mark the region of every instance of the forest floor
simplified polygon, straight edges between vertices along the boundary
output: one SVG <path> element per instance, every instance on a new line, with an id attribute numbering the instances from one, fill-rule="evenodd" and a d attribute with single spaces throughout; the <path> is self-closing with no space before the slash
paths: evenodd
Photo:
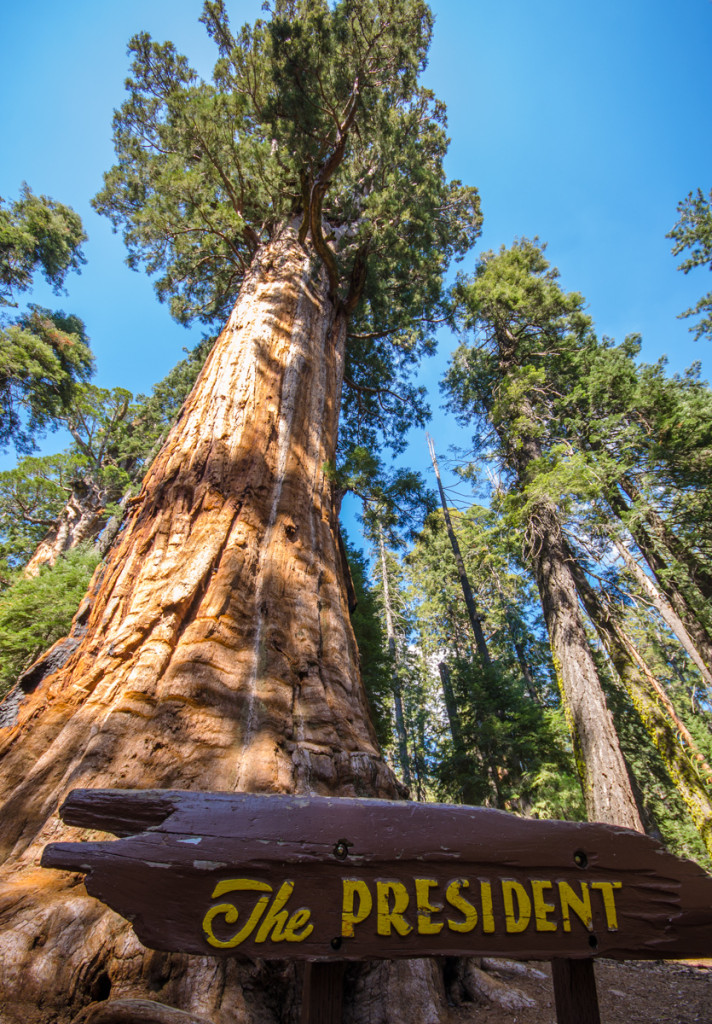
<path id="1" fill-rule="evenodd" d="M 596 962 L 596 980 L 601 1018 L 601 1024 L 712 1024 L 712 960 L 676 961 L 672 962 L 648 961 L 623 962 L 601 959 Z M 467 1004 L 453 1009 L 449 1024 L 557 1024 L 549 963 L 532 962 L 526 974 L 513 978 L 504 961 L 500 979 L 511 989 L 516 989 L 533 1002 L 527 1007 L 506 1009 L 493 1003 Z M 491 960 L 488 972 L 496 979 L 499 973 Z"/>

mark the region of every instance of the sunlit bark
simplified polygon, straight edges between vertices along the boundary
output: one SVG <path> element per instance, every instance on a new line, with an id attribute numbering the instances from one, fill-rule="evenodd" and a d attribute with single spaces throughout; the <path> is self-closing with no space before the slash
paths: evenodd
<path id="1" fill-rule="evenodd" d="M 400 788 L 378 752 L 358 669 L 358 653 L 350 626 L 328 467 L 334 460 L 347 321 L 331 300 L 325 271 L 289 226 L 257 256 L 229 320 L 163 448 L 150 469 L 105 567 L 97 572 L 82 622 L 83 638 L 62 669 L 45 679 L 20 707 L 18 724 L 5 732 L 0 751 L 0 851 L 5 862 L 0 907 L 0 997 L 7 1024 L 74 1020 L 83 1005 L 108 999 L 156 999 L 220 1024 L 288 1020 L 296 1014 L 292 968 L 264 968 L 260 984 L 249 983 L 255 969 L 207 959 L 148 953 L 138 943 L 127 924 L 89 897 L 73 875 L 37 869 L 45 842 L 80 834 L 60 824 L 55 810 L 68 790 L 80 786 L 155 787 L 398 796 Z"/>

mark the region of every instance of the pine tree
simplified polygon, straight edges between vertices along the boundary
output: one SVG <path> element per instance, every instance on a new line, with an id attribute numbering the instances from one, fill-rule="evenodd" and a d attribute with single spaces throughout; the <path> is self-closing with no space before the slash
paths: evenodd
<path id="1" fill-rule="evenodd" d="M 686 274 L 695 267 L 702 266 L 712 267 L 712 189 L 707 197 L 700 188 L 690 193 L 678 206 L 679 219 L 667 237 L 674 239 L 673 255 L 689 254 L 678 267 Z M 705 314 L 693 329 L 695 338 L 712 337 L 712 293 L 708 293 L 692 308 L 681 314 L 682 318 L 701 314 Z"/>
<path id="2" fill-rule="evenodd" d="M 492 661 L 483 667 L 473 636 L 460 583 L 461 573 L 450 544 L 448 528 L 440 511 L 430 516 L 407 560 L 413 591 L 416 596 L 416 626 L 422 647 L 440 678 L 451 743 L 442 745 L 440 763 L 436 773 L 441 797 L 535 813 L 554 800 L 564 817 L 580 815 L 580 802 L 564 795 L 576 770 L 557 729 L 556 719 L 560 712 L 555 692 L 554 671 L 543 640 L 544 626 L 536 612 L 530 584 L 515 556 L 516 540 L 495 509 L 472 505 L 465 513 L 450 509 L 451 528 L 456 525 L 464 568 L 485 613 L 482 617 Z"/>
<path id="3" fill-rule="evenodd" d="M 556 282 L 557 272 L 551 269 L 538 243 L 522 240 L 510 248 L 481 256 L 474 279 L 461 283 L 458 290 L 465 320 L 477 333 L 473 346 L 462 345 L 455 354 L 446 384 L 452 403 L 463 417 L 491 424 L 499 459 L 510 475 L 520 522 L 525 526 L 527 555 L 537 582 L 552 649 L 553 658 L 572 737 L 589 818 L 642 829 L 632 789 L 587 637 L 570 568 L 571 554 L 563 528 L 562 474 L 581 472 L 580 461 L 556 458 L 558 438 L 554 410 L 556 395 L 562 393 L 562 378 L 571 377 L 572 356 L 585 347 L 592 332 L 590 318 L 584 313 L 582 296 L 563 292 Z"/>
<path id="4" fill-rule="evenodd" d="M 12 443 L 19 452 L 33 451 L 37 434 L 56 425 L 57 418 L 70 402 L 77 382 L 87 380 L 94 368 L 84 326 L 78 317 L 32 305 L 23 313 L 12 316 L 6 312 L 0 313 L 0 452 Z M 18 309 L 18 295 L 29 291 L 38 272 L 59 294 L 67 272 L 78 271 L 85 260 L 81 247 L 86 238 L 80 218 L 72 209 L 45 196 L 35 196 L 25 183 L 18 200 L 8 203 L 0 198 L 0 309 Z"/>

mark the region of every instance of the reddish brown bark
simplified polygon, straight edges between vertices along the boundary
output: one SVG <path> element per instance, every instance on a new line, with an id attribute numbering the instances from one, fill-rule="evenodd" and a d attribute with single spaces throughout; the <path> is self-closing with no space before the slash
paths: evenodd
<path id="1" fill-rule="evenodd" d="M 101 530 L 107 516 L 106 510 L 107 494 L 96 482 L 88 479 L 77 484 L 56 521 L 50 528 L 23 569 L 24 576 L 30 578 L 38 575 L 42 566 L 53 566 L 60 556 L 72 550 L 81 543 L 94 540 Z"/>
<path id="2" fill-rule="evenodd" d="M 7 1024 L 73 1020 L 86 1004 L 107 999 L 156 1000 L 218 1023 L 289 1020 L 295 993 L 292 968 L 257 969 L 215 964 L 208 959 L 146 952 L 119 918 L 88 897 L 73 875 L 38 870 L 38 858 L 46 841 L 80 834 L 60 824 L 54 811 L 67 791 L 78 786 L 152 787 L 397 796 L 400 788 L 378 752 L 361 682 L 338 549 L 338 529 L 327 466 L 334 459 L 347 320 L 330 299 L 327 275 L 289 226 L 257 255 L 229 320 L 165 444 L 150 469 L 107 564 L 94 578 L 84 638 L 65 664 L 27 698 L 0 748 L 0 853 L 5 861 L 0 898 L 0 997 Z"/>

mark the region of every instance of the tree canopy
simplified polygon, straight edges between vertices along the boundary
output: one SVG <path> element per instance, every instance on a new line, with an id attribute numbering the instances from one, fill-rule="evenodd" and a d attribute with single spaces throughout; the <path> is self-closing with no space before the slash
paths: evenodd
<path id="1" fill-rule="evenodd" d="M 17 293 L 27 291 L 31 286 L 35 275 L 38 271 L 57 292 L 61 290 L 67 271 L 78 271 L 86 261 L 81 249 L 86 237 L 80 217 L 69 207 L 46 196 L 36 196 L 27 184 L 23 184 L 19 199 L 9 203 L 0 197 L 0 306 L 15 306 Z"/>
<path id="2" fill-rule="evenodd" d="M 13 444 L 20 453 L 33 450 L 37 433 L 56 424 L 61 413 L 70 406 L 76 383 L 87 380 L 93 371 L 93 361 L 84 325 L 77 316 L 30 305 L 26 312 L 12 317 L 1 309 L 17 308 L 17 295 L 29 290 L 37 273 L 41 274 L 57 293 L 61 290 L 67 271 L 78 271 L 85 260 L 80 247 L 86 238 L 80 218 L 72 209 L 45 196 L 35 196 L 25 183 L 18 201 L 7 203 L 0 197 L 0 452 Z"/>
<path id="3" fill-rule="evenodd" d="M 674 239 L 673 255 L 688 254 L 678 267 L 686 274 L 695 267 L 706 266 L 712 270 L 712 189 L 707 197 L 700 188 L 690 193 L 678 206 L 679 219 L 667 237 Z M 681 317 L 690 317 L 702 314 L 700 321 L 690 329 L 694 332 L 695 338 L 705 337 L 712 338 L 712 290 L 700 299 L 696 305 L 682 313 Z"/>
<path id="4" fill-rule="evenodd" d="M 114 117 L 114 137 L 118 163 L 109 171 L 94 206 L 123 231 L 132 268 L 142 264 L 157 277 L 156 289 L 179 321 L 224 322 L 256 251 L 288 222 L 298 226 L 300 239 L 310 241 L 328 269 L 333 298 L 351 318 L 344 404 L 354 443 L 371 444 L 373 431 L 397 422 L 389 437 L 397 445 L 402 433 L 402 403 L 422 416 L 423 396 L 406 383 L 407 371 L 432 344 L 433 325 L 442 315 L 442 278 L 450 258 L 465 253 L 478 234 L 481 220 L 477 190 L 447 179 L 442 166 L 447 144 L 444 106 L 417 81 L 425 65 L 433 17 L 423 0 L 342 0 L 331 7 L 325 0 L 276 0 L 267 19 L 233 32 L 222 0 L 206 0 L 201 19 L 219 52 L 211 82 L 202 81 L 171 43 L 157 44 L 146 34 L 135 35 L 128 47 L 133 60 L 127 99 Z"/>

